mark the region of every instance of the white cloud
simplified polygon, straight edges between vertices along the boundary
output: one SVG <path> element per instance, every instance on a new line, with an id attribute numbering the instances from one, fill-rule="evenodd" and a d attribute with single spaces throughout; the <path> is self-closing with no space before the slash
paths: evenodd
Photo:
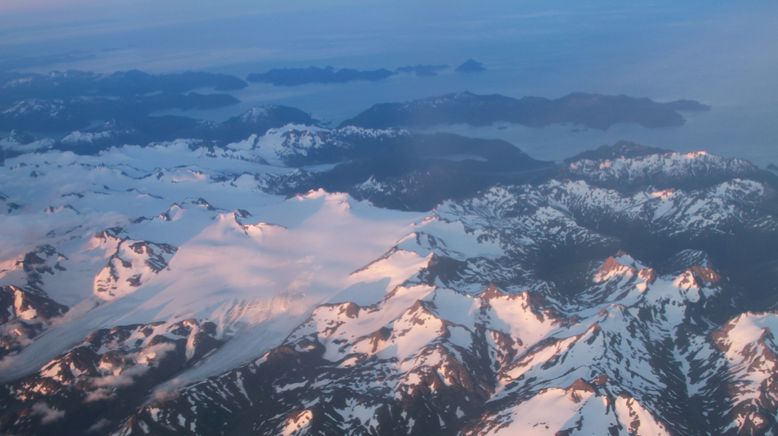
<path id="1" fill-rule="evenodd" d="M 65 412 L 57 409 L 50 406 L 44 402 L 38 402 L 33 405 L 31 409 L 33 414 L 41 416 L 41 423 L 46 424 L 59 420 L 65 416 Z"/>

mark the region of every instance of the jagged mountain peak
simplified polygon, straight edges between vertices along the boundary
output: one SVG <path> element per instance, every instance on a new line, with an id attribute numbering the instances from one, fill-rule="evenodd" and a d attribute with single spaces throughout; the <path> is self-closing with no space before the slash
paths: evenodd
<path id="1" fill-rule="evenodd" d="M 563 172 L 568 177 L 585 180 L 590 183 L 620 189 L 651 185 L 660 190 L 670 188 L 698 188 L 723 183 L 737 183 L 734 178 L 766 180 L 765 173 L 748 161 L 736 158 L 727 158 L 702 151 L 688 152 L 665 151 L 657 149 L 646 149 L 639 146 L 617 145 L 611 148 L 607 148 L 596 153 L 585 153 L 567 161 L 567 165 Z M 749 179 L 746 183 L 758 183 Z M 621 152 L 626 147 L 627 153 Z"/>

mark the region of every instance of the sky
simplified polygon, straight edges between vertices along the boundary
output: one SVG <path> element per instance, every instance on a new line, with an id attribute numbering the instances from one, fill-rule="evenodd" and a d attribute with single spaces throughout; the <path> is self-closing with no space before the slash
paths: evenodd
<path id="1" fill-rule="evenodd" d="M 548 158 L 558 158 L 573 149 L 609 141 L 617 134 L 671 148 L 709 148 L 731 155 L 743 154 L 752 159 L 778 159 L 773 145 L 778 137 L 778 82 L 773 77 L 778 69 L 778 3 L 770 1 L 741 2 L 665 1 L 544 1 L 498 0 L 487 2 L 458 1 L 296 0 L 282 2 L 258 1 L 112 0 L 5 0 L 0 3 L 0 67 L 41 71 L 68 68 L 109 72 L 134 68 L 159 72 L 197 69 L 243 75 L 271 68 L 308 65 L 365 68 L 389 68 L 418 63 L 455 65 L 471 57 L 486 64 L 488 72 L 471 78 L 449 73 L 433 78 L 398 77 L 379 83 L 358 83 L 294 87 L 253 86 L 239 96 L 245 103 L 229 110 L 197 115 L 220 119 L 261 103 L 283 103 L 301 107 L 322 119 L 338 122 L 375 103 L 406 100 L 457 91 L 557 97 L 576 91 L 643 96 L 659 100 L 690 98 L 712 105 L 714 110 L 671 132 L 622 129 L 616 132 L 574 134 L 567 129 L 539 132 L 526 129 L 477 132 L 482 135 L 501 136 Z M 554 148 L 551 143 L 569 144 Z"/>

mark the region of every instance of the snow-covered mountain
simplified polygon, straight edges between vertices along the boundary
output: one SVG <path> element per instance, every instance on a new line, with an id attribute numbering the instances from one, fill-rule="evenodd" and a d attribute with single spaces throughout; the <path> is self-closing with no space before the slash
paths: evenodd
<path id="1" fill-rule="evenodd" d="M 293 124 L 223 146 L 195 139 L 110 148 L 90 156 L 55 149 L 8 158 L 0 168 L 0 381 L 0 432 L 12 434 L 652 434 L 758 434 L 778 431 L 778 388 L 775 380 L 778 325 L 778 199 L 776 178 L 745 161 L 702 153 L 679 153 L 622 143 L 578 156 L 560 165 L 535 161 L 505 142 L 350 127 L 332 129 Z M 267 115 L 256 110 L 245 115 L 247 123 Z"/>

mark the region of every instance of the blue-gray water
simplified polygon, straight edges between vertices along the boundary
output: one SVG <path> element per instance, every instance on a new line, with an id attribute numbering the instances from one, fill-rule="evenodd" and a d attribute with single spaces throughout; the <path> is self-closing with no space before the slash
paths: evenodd
<path id="1" fill-rule="evenodd" d="M 583 2 L 565 1 L 530 2 L 524 1 L 467 2 L 445 1 L 313 1 L 269 2 L 237 1 L 192 3 L 179 0 L 164 2 L 118 0 L 114 2 L 39 0 L 11 0 L 0 8 L 0 59 L 15 56 L 34 71 L 72 68 L 103 71 L 137 68 L 150 71 L 209 70 L 241 75 L 276 67 L 312 65 L 363 68 L 393 68 L 414 63 L 455 65 L 471 57 L 487 65 L 486 73 L 467 75 L 448 72 L 436 77 L 395 76 L 385 81 L 287 87 L 256 84 L 237 94 L 243 103 L 223 110 L 190 114 L 219 120 L 260 103 L 281 103 L 303 108 L 321 119 L 337 123 L 374 103 L 400 101 L 457 91 L 555 97 L 576 91 L 645 96 L 658 100 L 692 98 L 713 106 L 709 113 L 690 114 L 686 126 L 655 130 L 621 125 L 604 132 L 561 126 L 539 129 L 510 126 L 505 129 L 454 127 L 455 131 L 471 135 L 505 138 L 538 158 L 559 159 L 586 148 L 623 139 L 680 150 L 703 149 L 730 156 L 742 156 L 761 164 L 778 161 L 778 80 L 778 2 L 730 3 L 659 1 L 636 4 L 612 1 Z"/>

